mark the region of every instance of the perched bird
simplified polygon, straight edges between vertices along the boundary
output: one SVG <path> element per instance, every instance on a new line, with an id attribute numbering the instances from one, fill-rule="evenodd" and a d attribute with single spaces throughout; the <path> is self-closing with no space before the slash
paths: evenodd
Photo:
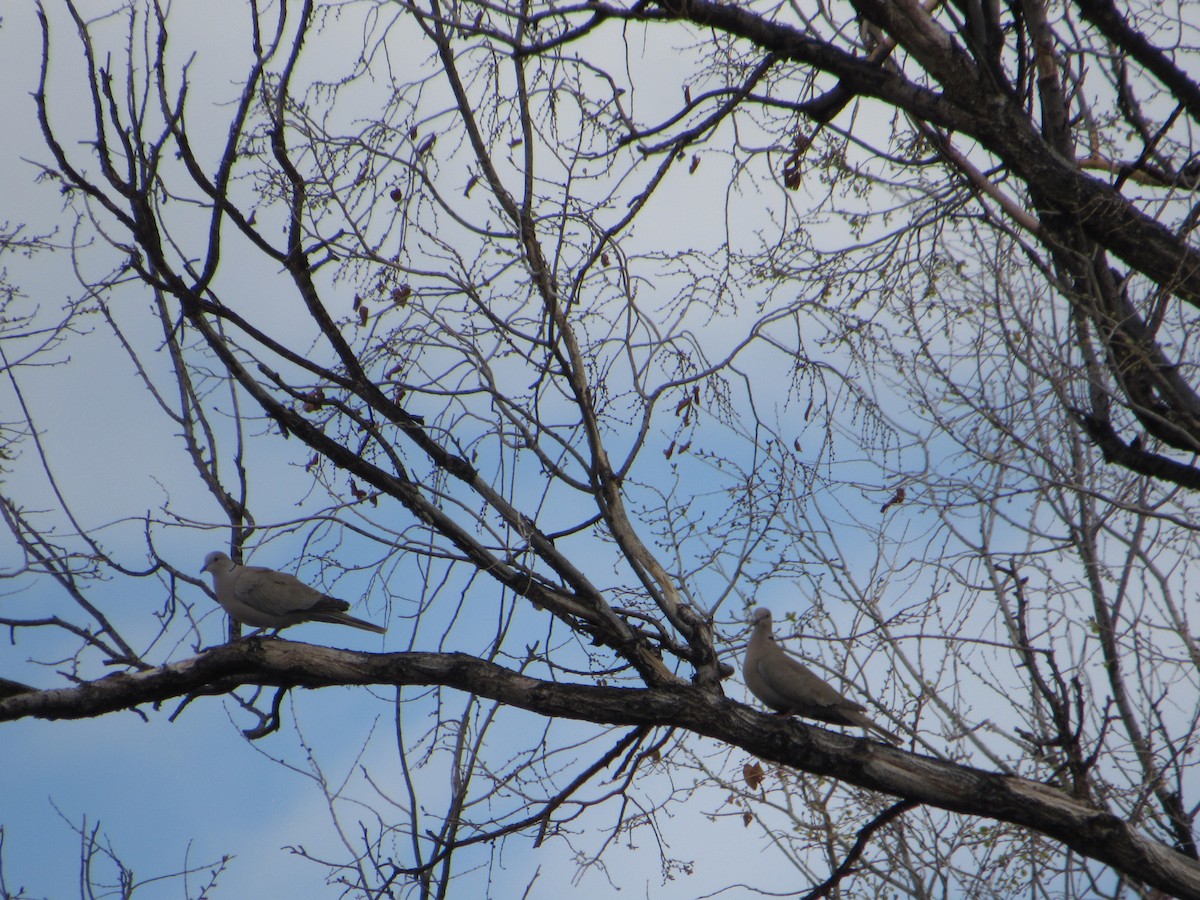
<path id="1" fill-rule="evenodd" d="M 763 703 L 780 714 L 795 715 L 843 726 L 856 726 L 878 733 L 891 743 L 900 744 L 899 736 L 879 726 L 864 714 L 865 707 L 848 699 L 803 664 L 793 658 L 777 644 L 773 636 L 771 611 L 758 607 L 751 616 L 752 634 L 744 657 L 743 672 L 746 686 Z"/>
<path id="2" fill-rule="evenodd" d="M 211 572 L 217 600 L 229 615 L 238 622 L 258 628 L 279 629 L 308 621 L 316 621 L 350 626 L 381 634 L 387 632 L 384 628 L 349 615 L 347 602 L 326 595 L 306 585 L 293 576 L 263 567 L 237 565 L 225 552 L 215 551 L 207 555 L 201 572 Z"/>

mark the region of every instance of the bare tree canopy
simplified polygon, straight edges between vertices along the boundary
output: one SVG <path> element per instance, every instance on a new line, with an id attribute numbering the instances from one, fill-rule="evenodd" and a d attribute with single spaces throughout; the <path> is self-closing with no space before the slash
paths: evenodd
<path id="1" fill-rule="evenodd" d="M 314 777 L 340 841 L 318 849 L 278 835 L 342 896 L 537 895 L 536 876 L 505 883 L 492 868 L 505 846 L 565 848 L 584 877 L 623 887 L 605 860 L 644 831 L 664 881 L 702 870 L 667 837 L 679 816 L 733 822 L 787 877 L 709 868 L 688 896 L 784 889 L 798 895 L 1200 897 L 1196 833 L 1200 655 L 1192 625 L 1200 483 L 1200 17 L 1184 3 L 859 0 L 833 4 L 331 0 L 115 5 L 49 0 L 3 31 L 41 53 L 33 94 L 11 126 L 41 135 L 5 178 L 39 182 L 40 209 L 15 205 L 0 230 L 3 398 L 0 504 L 7 530 L 0 618 L 14 650 L 0 659 L 0 721 L 88 719 L 122 711 L 169 723 L 218 705 L 253 746 Z M 900 748 L 750 707 L 739 672 L 754 607 L 772 607 L 778 636 Z M 251 609 L 250 626 L 318 618 L 282 635 L 241 636 L 199 568 L 220 555 L 269 569 L 323 617 Z M 303 729 L 315 699 L 336 687 L 369 736 L 340 788 L 325 777 Z M 84 886 L 109 864 L 132 895 L 135 878 L 94 829 L 79 825 Z M 178 867 L 188 895 L 219 892 L 228 861 Z M 9 896 L 2 853 L 19 822 L 0 827 L 0 895 Z M 54 386 L 68 376 L 86 387 L 66 404 Z"/>

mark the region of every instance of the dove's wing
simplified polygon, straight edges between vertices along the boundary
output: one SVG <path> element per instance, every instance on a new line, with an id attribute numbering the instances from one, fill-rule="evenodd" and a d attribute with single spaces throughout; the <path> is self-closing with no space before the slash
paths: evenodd
<path id="1" fill-rule="evenodd" d="M 263 567 L 242 566 L 233 585 L 234 596 L 238 601 L 267 615 L 285 617 L 302 616 L 326 598 L 324 594 L 306 585 L 293 576 Z"/>
<path id="2" fill-rule="evenodd" d="M 804 715 L 819 718 L 818 711 L 856 710 L 861 711 L 866 708 L 851 701 L 822 679 L 806 666 L 791 657 L 772 640 L 770 644 L 758 657 L 756 664 L 760 676 L 773 694 L 787 702 L 788 706 Z"/>

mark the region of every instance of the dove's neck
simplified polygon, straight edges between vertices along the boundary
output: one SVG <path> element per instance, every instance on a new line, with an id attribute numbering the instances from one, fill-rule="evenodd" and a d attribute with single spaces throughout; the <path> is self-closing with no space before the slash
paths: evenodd
<path id="1" fill-rule="evenodd" d="M 231 560 L 227 565 L 221 565 L 215 568 L 213 573 L 215 581 L 225 584 L 231 582 L 238 567 L 238 565 Z"/>

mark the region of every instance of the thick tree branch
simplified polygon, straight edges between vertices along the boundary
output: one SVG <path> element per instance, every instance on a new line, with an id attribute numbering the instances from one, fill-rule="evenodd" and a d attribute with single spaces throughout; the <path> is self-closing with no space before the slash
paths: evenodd
<path id="1" fill-rule="evenodd" d="M 773 22 L 738 5 L 703 0 L 661 1 L 662 7 L 677 17 L 739 37 L 786 60 L 814 67 L 838 77 L 855 95 L 877 98 L 918 119 L 972 136 L 1007 165 L 1027 184 L 1040 206 L 1051 208 L 1078 223 L 1085 233 L 1134 268 L 1194 305 L 1200 305 L 1200 252 L 1190 247 L 1169 229 L 1143 213 L 1112 187 L 1082 171 L 1076 163 L 1053 150 L 1031 121 L 1026 111 L 987 79 L 975 77 L 966 63 L 970 59 L 931 18 L 915 23 L 888 0 L 860 0 L 855 4 L 866 17 L 900 33 L 893 35 L 936 77 L 944 77 L 941 94 L 784 24 Z M 922 33 L 916 24 L 924 24 L 933 33 Z M 916 3 L 905 8 L 915 15 Z"/>
<path id="2" fill-rule="evenodd" d="M 355 685 L 438 685 L 454 688 L 545 716 L 612 725 L 677 727 L 710 737 L 777 763 L 946 810 L 1021 825 L 1055 838 L 1079 853 L 1105 863 L 1135 879 L 1182 898 L 1200 898 L 1200 863 L 1145 837 L 1121 819 L 1037 782 L 962 766 L 771 716 L 695 687 L 676 685 L 637 689 L 543 681 L 461 653 L 414 653 L 372 654 L 270 639 L 236 641 L 152 671 L 114 675 L 75 687 L 20 693 L 0 699 L 0 722 L 32 717 L 49 719 L 86 718 L 182 696 L 225 693 L 244 685 L 314 688 Z"/>
<path id="3" fill-rule="evenodd" d="M 1183 103 L 1194 120 L 1200 123 L 1200 84 L 1188 77 L 1187 72 L 1176 65 L 1168 55 L 1156 47 L 1141 33 L 1132 28 L 1113 0 L 1076 0 L 1076 4 L 1086 20 L 1092 23 L 1111 41 L 1135 59 L 1162 82 L 1171 92 L 1174 97 Z"/>

